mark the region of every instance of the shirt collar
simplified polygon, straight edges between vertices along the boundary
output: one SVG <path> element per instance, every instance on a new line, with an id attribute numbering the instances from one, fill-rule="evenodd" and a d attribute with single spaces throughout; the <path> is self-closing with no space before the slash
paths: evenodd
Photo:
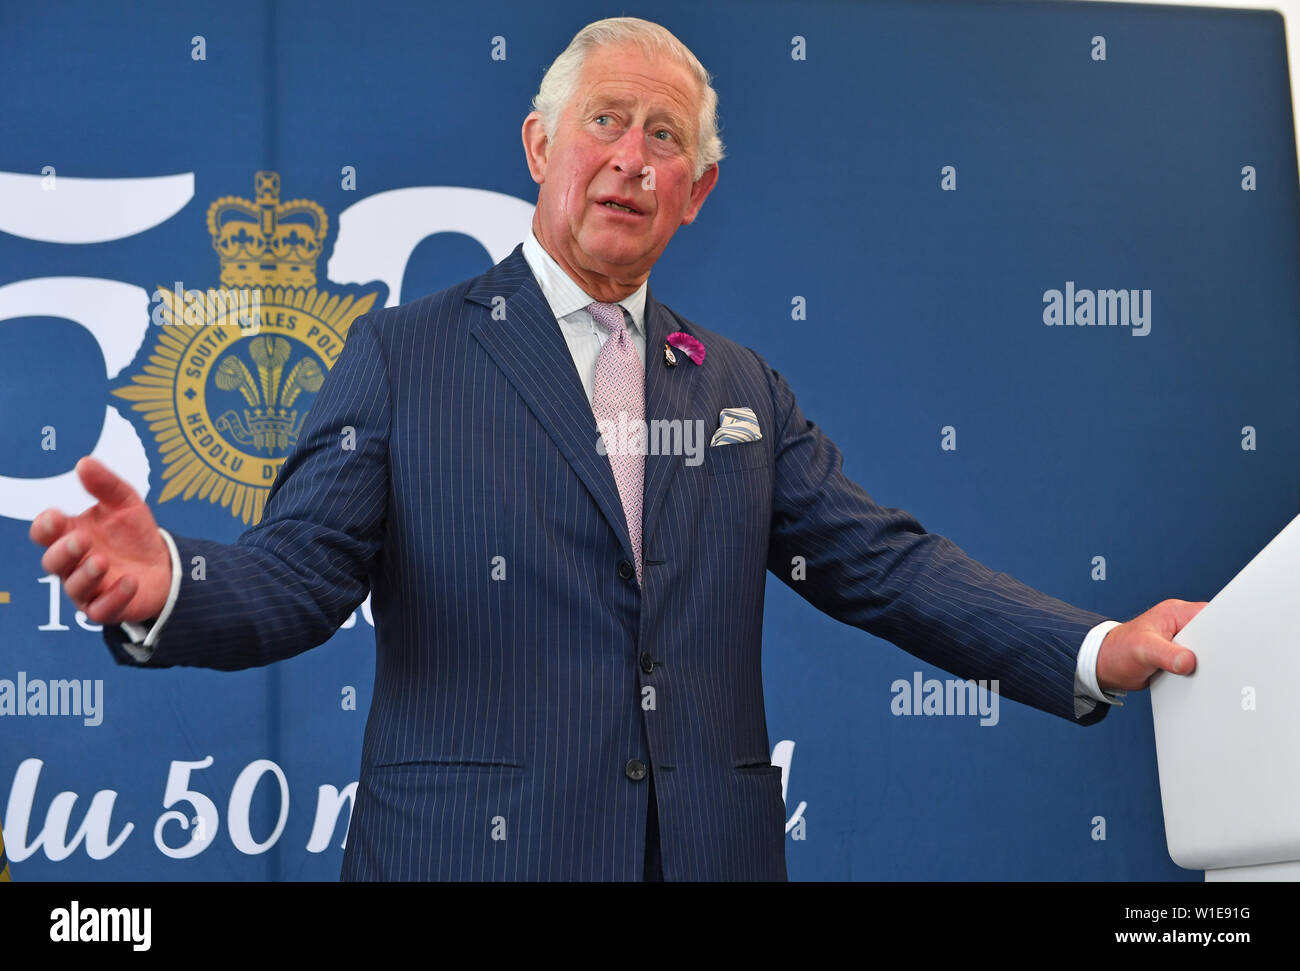
<path id="1" fill-rule="evenodd" d="M 578 311 L 584 311 L 595 300 L 567 275 L 555 260 L 540 244 L 531 229 L 523 242 L 523 254 L 538 283 L 543 294 L 556 318 L 562 319 Z M 644 333 L 644 316 L 648 279 L 634 292 L 618 302 L 629 313 L 633 329 Z"/>

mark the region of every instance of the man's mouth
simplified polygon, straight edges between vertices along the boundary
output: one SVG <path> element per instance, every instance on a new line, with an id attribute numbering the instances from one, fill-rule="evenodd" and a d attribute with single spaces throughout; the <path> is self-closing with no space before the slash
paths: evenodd
<path id="1" fill-rule="evenodd" d="M 611 199 L 603 201 L 599 204 L 607 208 L 617 211 L 639 215 L 643 213 L 627 204 L 625 204 Z"/>

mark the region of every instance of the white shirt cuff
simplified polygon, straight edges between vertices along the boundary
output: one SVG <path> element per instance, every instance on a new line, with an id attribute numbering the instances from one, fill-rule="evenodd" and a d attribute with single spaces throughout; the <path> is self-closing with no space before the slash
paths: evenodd
<path id="1" fill-rule="evenodd" d="M 1108 620 L 1097 625 L 1088 632 L 1078 654 L 1075 677 L 1075 717 L 1081 717 L 1094 709 L 1096 704 L 1101 702 L 1117 706 L 1123 706 L 1121 698 L 1127 694 L 1123 691 L 1107 692 L 1100 689 L 1097 679 L 1096 669 L 1101 644 L 1108 633 L 1121 623 L 1116 621 Z"/>
<path id="2" fill-rule="evenodd" d="M 130 639 L 131 643 L 122 643 L 123 649 L 138 662 L 147 662 L 155 650 L 164 625 L 170 616 L 177 600 L 182 574 L 179 554 L 173 539 L 165 529 L 158 529 L 168 548 L 172 566 L 172 576 L 168 599 L 158 617 L 151 627 L 147 628 L 142 624 L 124 621 L 120 625 Z"/>

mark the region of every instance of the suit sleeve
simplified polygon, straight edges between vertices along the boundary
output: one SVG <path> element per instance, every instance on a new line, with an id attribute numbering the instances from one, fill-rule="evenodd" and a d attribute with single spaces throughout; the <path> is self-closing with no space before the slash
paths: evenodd
<path id="1" fill-rule="evenodd" d="M 1087 726 L 1103 719 L 1110 706 L 1102 704 L 1075 718 L 1075 676 L 1080 648 L 1089 630 L 1107 618 L 1065 603 L 975 561 L 948 539 L 926 531 L 916 519 L 902 510 L 880 506 L 842 471 L 842 455 L 833 442 L 803 415 L 787 382 L 763 363 L 772 396 L 775 420 L 773 513 L 768 566 L 785 584 L 829 616 L 892 642 L 910 654 L 965 679 L 998 681 L 1000 695 Z M 792 579 L 791 562 L 796 555 L 806 559 L 806 579 Z"/>
<path id="2" fill-rule="evenodd" d="M 381 547 L 388 495 L 388 444 L 392 414 L 387 364 L 369 317 L 355 320 L 336 365 L 330 370 L 308 414 L 298 440 L 273 482 L 260 523 L 245 531 L 233 545 L 173 535 L 182 569 L 181 586 L 164 634 L 145 667 L 193 666 L 229 670 L 258 666 L 296 655 L 327 640 L 365 598 Z M 122 646 L 129 639 L 119 626 L 105 627 L 104 636 L 114 657 L 122 664 L 140 664 Z"/>

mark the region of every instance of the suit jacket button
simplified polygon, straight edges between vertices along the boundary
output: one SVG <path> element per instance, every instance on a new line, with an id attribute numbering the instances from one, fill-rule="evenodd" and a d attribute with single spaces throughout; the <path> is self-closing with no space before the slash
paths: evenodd
<path id="1" fill-rule="evenodd" d="M 647 774 L 647 768 L 644 762 L 638 759 L 631 759 L 626 763 L 625 772 L 627 778 L 635 782 L 639 782 L 645 778 Z"/>
<path id="2" fill-rule="evenodd" d="M 629 560 L 623 560 L 618 565 L 618 573 L 621 578 L 625 580 L 631 579 L 635 574 L 635 567 Z"/>
<path id="3" fill-rule="evenodd" d="M 654 661 L 648 651 L 643 651 L 640 655 L 639 660 L 641 669 L 647 674 L 653 673 L 654 665 Z"/>

